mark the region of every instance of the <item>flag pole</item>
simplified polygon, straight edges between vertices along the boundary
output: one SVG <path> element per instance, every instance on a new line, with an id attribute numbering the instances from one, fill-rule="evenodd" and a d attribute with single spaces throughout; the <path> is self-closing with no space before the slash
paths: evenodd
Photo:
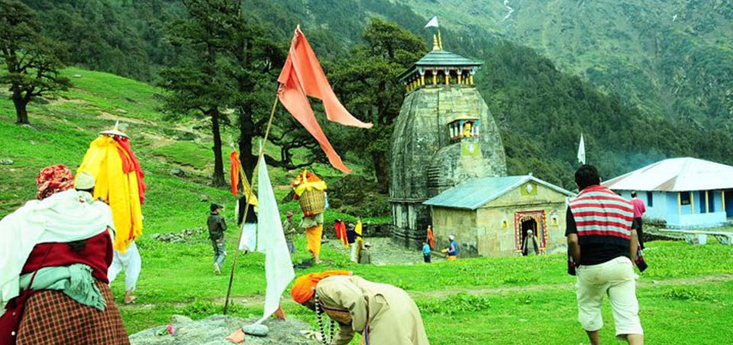
<path id="1" fill-rule="evenodd" d="M 239 252 L 239 244 L 241 241 L 243 235 L 245 222 L 247 218 L 251 198 L 252 198 L 254 186 L 257 176 L 258 168 L 264 154 L 267 141 L 271 128 L 272 123 L 279 99 L 279 94 L 276 94 L 267 126 L 265 136 L 258 155 L 258 159 L 253 172 L 251 184 L 246 199 L 246 205 L 241 226 L 240 227 L 240 233 L 236 244 L 236 248 L 233 260 L 225 303 L 223 314 L 227 316 L 229 302 L 233 283 L 233 279 Z"/>

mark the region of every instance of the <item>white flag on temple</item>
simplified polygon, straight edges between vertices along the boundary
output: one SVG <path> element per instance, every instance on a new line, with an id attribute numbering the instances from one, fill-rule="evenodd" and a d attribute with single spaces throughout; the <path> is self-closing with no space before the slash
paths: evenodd
<path id="1" fill-rule="evenodd" d="M 439 27 L 438 21 L 438 17 L 436 16 L 434 16 L 425 26 L 425 28 L 432 27 Z"/>
<path id="2" fill-rule="evenodd" d="M 267 286 L 263 318 L 257 321 L 256 325 L 262 323 L 279 308 L 281 296 L 288 285 L 295 277 L 290 255 L 285 239 L 279 212 L 267 170 L 264 156 L 259 163 L 258 197 L 259 201 L 258 228 L 258 251 L 266 255 L 265 268 Z"/>
<path id="3" fill-rule="evenodd" d="M 586 164 L 586 153 L 585 148 L 583 135 L 581 134 L 578 151 L 577 156 L 577 158 L 581 164 Z"/>

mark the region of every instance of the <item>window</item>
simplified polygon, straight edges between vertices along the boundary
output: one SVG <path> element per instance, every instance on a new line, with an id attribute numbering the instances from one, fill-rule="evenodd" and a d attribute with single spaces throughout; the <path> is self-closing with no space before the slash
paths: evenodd
<path id="1" fill-rule="evenodd" d="M 648 192 L 650 191 L 646 192 L 647 200 L 647 206 L 649 207 L 653 207 L 653 192 Z"/>
<path id="2" fill-rule="evenodd" d="M 715 212 L 715 191 L 709 191 L 708 202 L 709 213 L 710 212 Z"/>
<path id="3" fill-rule="evenodd" d="M 703 191 L 699 191 L 697 196 L 699 201 L 698 203 L 699 205 L 699 213 L 705 213 L 707 212 L 706 205 L 705 192 Z"/>
<path id="4" fill-rule="evenodd" d="M 689 192 L 679 192 L 680 200 L 680 204 L 683 205 L 689 205 L 690 203 L 691 197 L 691 193 Z"/>

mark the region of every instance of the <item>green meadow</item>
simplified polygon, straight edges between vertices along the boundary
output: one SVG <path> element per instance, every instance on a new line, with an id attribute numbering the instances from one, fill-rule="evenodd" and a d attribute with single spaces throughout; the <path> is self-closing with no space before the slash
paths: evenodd
<path id="1" fill-rule="evenodd" d="M 144 206 L 145 234 L 138 242 L 143 260 L 143 271 L 138 284 L 137 304 L 122 306 L 123 278 L 112 285 L 129 333 L 170 322 L 171 315 L 178 314 L 199 318 L 222 313 L 237 235 L 233 225 L 227 235 L 229 254 L 223 276 L 214 276 L 211 263 L 211 246 L 204 232 L 184 243 L 164 243 L 151 238 L 155 233 L 178 233 L 185 229 L 204 228 L 210 202 L 225 204 L 228 223 L 234 225 L 234 197 L 225 189 L 211 188 L 207 183 L 213 167 L 210 139 L 206 131 L 206 121 L 193 118 L 169 120 L 158 110 L 157 94 L 161 91 L 146 84 L 108 74 L 72 68 L 63 71 L 74 83 L 74 88 L 28 106 L 32 127 L 17 127 L 12 103 L 5 97 L 0 98 L 0 159 L 13 159 L 13 165 L 0 165 L 0 216 L 7 215 L 35 194 L 35 174 L 44 166 L 63 163 L 75 169 L 81 161 L 89 144 L 101 130 L 111 127 L 117 120 L 132 139 L 132 145 L 145 171 L 148 189 Z M 393 284 L 408 291 L 420 307 L 431 344 L 569 344 L 588 343 L 576 319 L 575 278 L 566 274 L 565 257 L 561 255 L 520 258 L 479 258 L 437 263 L 378 266 L 359 266 L 351 263 L 342 248 L 329 244 L 324 247 L 324 264 L 315 268 L 295 271 L 297 275 L 325 269 L 349 269 L 369 280 Z M 712 243 L 705 246 L 694 246 L 681 242 L 650 242 L 646 253 L 650 269 L 639 277 L 638 295 L 647 344 L 731 344 L 733 337 L 727 327 L 733 322 L 733 247 Z M 231 314 L 244 317 L 260 315 L 265 292 L 264 257 L 258 252 L 240 256 L 235 271 Z M 268 168 L 278 201 L 288 193 L 288 183 L 299 172 Z M 283 307 L 288 317 L 295 317 L 315 325 L 315 315 L 289 300 L 289 294 L 284 294 Z M 606 303 L 603 314 L 606 326 L 602 332 L 602 343 L 615 343 L 611 313 Z M 326 166 L 317 165 L 312 168 L 327 181 L 334 181 L 342 175 Z M 295 261 L 306 259 L 305 238 L 297 238 Z M 281 213 L 298 211 L 297 202 L 279 204 Z M 326 219 L 328 225 L 335 218 L 355 219 L 350 215 L 328 212 Z M 223 138 L 230 141 L 235 132 L 225 127 Z M 180 168 L 186 174 L 181 177 L 170 174 L 172 168 Z M 364 217 L 364 221 L 381 222 L 386 220 Z M 417 251 L 415 261 L 422 260 Z"/>

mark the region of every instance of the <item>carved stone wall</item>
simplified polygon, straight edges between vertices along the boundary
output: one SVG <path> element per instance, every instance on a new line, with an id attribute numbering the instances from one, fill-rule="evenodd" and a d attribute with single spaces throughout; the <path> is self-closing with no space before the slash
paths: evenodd
<path id="1" fill-rule="evenodd" d="M 409 93 L 405 99 L 395 125 L 392 138 L 390 163 L 391 173 L 390 199 L 392 210 L 392 236 L 395 242 L 416 247 L 425 239 L 427 226 L 431 223 L 429 209 L 422 202 L 455 185 L 474 177 L 504 176 L 506 172 L 504 147 L 497 127 L 488 107 L 479 92 L 473 87 L 457 85 L 420 88 Z M 464 117 L 478 118 L 478 136 L 451 141 L 449 123 Z"/>

